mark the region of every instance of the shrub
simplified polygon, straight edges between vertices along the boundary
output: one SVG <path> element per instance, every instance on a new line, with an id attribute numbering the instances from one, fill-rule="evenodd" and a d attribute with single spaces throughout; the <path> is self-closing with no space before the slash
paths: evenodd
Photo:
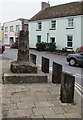
<path id="1" fill-rule="evenodd" d="M 39 42 L 37 43 L 36 44 L 36 49 L 39 51 L 46 51 L 44 50 L 48 51 L 51 51 L 52 52 L 56 50 L 56 43 L 49 43 L 43 42 Z"/>
<path id="2" fill-rule="evenodd" d="M 36 44 L 36 49 L 39 51 L 45 51 L 46 49 L 46 42 L 39 42 L 37 43 Z"/>
<path id="3" fill-rule="evenodd" d="M 46 43 L 46 51 L 51 51 L 52 52 L 56 50 L 56 43 Z"/>
<path id="4" fill-rule="evenodd" d="M 67 48 L 65 47 L 66 48 L 62 48 L 62 52 L 67 52 Z"/>

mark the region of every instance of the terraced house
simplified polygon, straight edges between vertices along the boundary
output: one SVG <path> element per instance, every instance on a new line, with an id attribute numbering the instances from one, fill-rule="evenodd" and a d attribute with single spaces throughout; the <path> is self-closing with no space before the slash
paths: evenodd
<path id="1" fill-rule="evenodd" d="M 56 42 L 57 48 L 57 49 L 61 49 L 66 47 L 68 50 L 71 49 L 75 50 L 82 45 L 83 45 L 83 34 L 81 34 L 83 29 L 83 1 L 78 1 L 80 2 L 75 2 L 59 5 L 50 7 L 49 4 L 45 5 L 43 5 L 45 3 L 42 3 L 43 8 L 42 9 L 41 11 L 40 11 L 29 20 L 29 40 L 30 48 L 34 48 L 37 46 L 35 46 L 37 42 Z"/>

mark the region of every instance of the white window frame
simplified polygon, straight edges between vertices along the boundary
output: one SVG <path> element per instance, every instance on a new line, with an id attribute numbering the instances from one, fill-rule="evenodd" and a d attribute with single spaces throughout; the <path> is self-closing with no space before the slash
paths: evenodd
<path id="1" fill-rule="evenodd" d="M 56 29 L 56 20 L 51 20 L 51 29 Z"/>
<path id="2" fill-rule="evenodd" d="M 42 22 L 38 22 L 38 28 L 36 29 L 41 30 L 42 30 Z"/>
<path id="3" fill-rule="evenodd" d="M 73 35 L 67 35 L 66 40 L 66 47 L 69 48 L 73 48 Z M 68 37 L 72 37 L 72 41 L 68 41 Z M 72 46 L 68 46 L 68 42 L 71 42 L 72 44 Z"/>
<path id="4" fill-rule="evenodd" d="M 14 26 L 10 26 L 10 32 L 14 32 Z"/>
<path id="5" fill-rule="evenodd" d="M 37 35 L 37 43 L 41 43 L 41 39 L 40 40 L 39 42 L 38 37 L 42 38 L 41 37 L 41 35 Z"/>
<path id="6" fill-rule="evenodd" d="M 18 25 L 16 25 L 16 32 L 19 32 L 20 30 L 20 26 Z"/>
<path id="7" fill-rule="evenodd" d="M 5 27 L 5 32 L 8 32 L 8 27 Z"/>
<path id="8" fill-rule="evenodd" d="M 74 18 L 68 18 L 68 26 L 66 27 L 70 28 L 74 28 Z"/>

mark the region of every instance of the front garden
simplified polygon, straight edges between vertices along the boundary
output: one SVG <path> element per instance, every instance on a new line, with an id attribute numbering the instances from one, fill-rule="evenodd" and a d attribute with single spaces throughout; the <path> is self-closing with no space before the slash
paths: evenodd
<path id="1" fill-rule="evenodd" d="M 57 43 L 49 43 L 43 42 L 39 42 L 37 43 L 36 44 L 36 50 L 41 51 L 53 52 L 54 53 L 58 55 L 67 55 L 71 53 L 76 53 L 72 50 L 74 49 L 69 50 L 68 51 L 66 47 L 64 48 L 61 49 L 63 50 L 58 50 L 56 44 Z"/>

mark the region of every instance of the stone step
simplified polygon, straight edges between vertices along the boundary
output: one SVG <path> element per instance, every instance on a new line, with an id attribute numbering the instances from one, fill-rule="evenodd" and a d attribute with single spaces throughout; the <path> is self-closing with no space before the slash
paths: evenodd
<path id="1" fill-rule="evenodd" d="M 31 74 L 17 73 L 4 73 L 3 78 L 3 83 L 6 84 L 16 84 L 29 83 L 47 83 L 48 81 L 48 76 L 46 74 L 42 73 L 35 74 Z"/>

